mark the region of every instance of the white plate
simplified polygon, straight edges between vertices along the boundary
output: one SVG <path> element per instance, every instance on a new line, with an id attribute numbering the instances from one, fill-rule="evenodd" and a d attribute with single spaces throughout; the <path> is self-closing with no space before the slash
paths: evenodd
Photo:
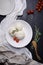
<path id="1" fill-rule="evenodd" d="M 17 12 L 21 10 L 22 6 L 22 4 L 21 0 L 0 0 L 0 15 L 7 15 L 13 12 L 16 12 L 17 10 Z M 21 5 L 21 6 L 20 7 L 20 5 Z"/>
<path id="2" fill-rule="evenodd" d="M 19 48 L 23 47 L 29 44 L 32 38 L 33 34 L 33 32 L 31 27 L 28 23 L 23 20 L 13 20 L 15 21 L 8 26 L 8 30 L 6 32 L 6 39 L 8 43 L 14 47 Z M 15 41 L 13 39 L 8 32 L 9 32 L 9 28 L 17 23 L 17 22 L 21 22 L 22 23 L 24 27 L 25 37 L 24 39 L 19 41 L 19 43 L 18 43 Z"/>
<path id="3" fill-rule="evenodd" d="M 6 15 L 11 13 L 15 6 L 15 0 L 0 0 L 0 15 Z"/>

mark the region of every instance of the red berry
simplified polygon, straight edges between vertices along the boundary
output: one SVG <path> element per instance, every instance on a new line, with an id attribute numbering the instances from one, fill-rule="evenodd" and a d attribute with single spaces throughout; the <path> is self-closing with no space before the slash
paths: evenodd
<path id="1" fill-rule="evenodd" d="M 36 4 L 36 7 L 40 7 L 40 5 L 38 4 Z"/>
<path id="2" fill-rule="evenodd" d="M 29 14 L 33 14 L 34 12 L 34 10 L 28 10 L 27 13 Z"/>
<path id="3" fill-rule="evenodd" d="M 29 10 L 28 9 L 27 14 L 31 14 L 31 11 Z"/>
<path id="4" fill-rule="evenodd" d="M 13 37 L 13 40 L 16 40 L 16 37 Z"/>
<path id="5" fill-rule="evenodd" d="M 18 43 L 19 41 L 20 40 L 16 38 L 16 42 Z"/>
<path id="6" fill-rule="evenodd" d="M 41 6 L 43 7 L 43 2 L 42 0 Z"/>
<path id="7" fill-rule="evenodd" d="M 39 12 L 42 10 L 39 8 L 38 11 Z"/>
<path id="8" fill-rule="evenodd" d="M 34 10 L 31 10 L 31 14 L 35 13 L 34 12 Z"/>
<path id="9" fill-rule="evenodd" d="M 40 6 L 41 11 L 42 10 L 42 6 Z"/>
<path id="10" fill-rule="evenodd" d="M 37 11 L 39 7 L 36 7 L 36 9 Z"/>
<path id="11" fill-rule="evenodd" d="M 38 5 L 41 5 L 41 2 L 39 0 Z"/>

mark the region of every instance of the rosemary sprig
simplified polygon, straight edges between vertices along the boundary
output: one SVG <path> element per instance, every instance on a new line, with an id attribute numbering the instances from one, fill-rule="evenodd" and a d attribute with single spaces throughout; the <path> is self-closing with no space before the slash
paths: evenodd
<path id="1" fill-rule="evenodd" d="M 36 25 L 35 28 L 35 33 L 36 31 L 34 39 L 37 43 L 39 41 L 41 34 L 39 30 L 39 27 L 38 29 Z"/>

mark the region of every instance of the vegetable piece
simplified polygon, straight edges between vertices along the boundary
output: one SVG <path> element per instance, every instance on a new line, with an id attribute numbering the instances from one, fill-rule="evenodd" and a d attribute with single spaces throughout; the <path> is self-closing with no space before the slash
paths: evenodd
<path id="1" fill-rule="evenodd" d="M 28 9 L 27 14 L 33 14 L 34 12 L 34 10 L 29 10 Z"/>
<path id="2" fill-rule="evenodd" d="M 40 7 L 36 6 L 36 10 L 38 10 L 38 8 Z"/>
<path id="3" fill-rule="evenodd" d="M 43 1 L 41 0 L 39 0 L 37 4 L 36 5 L 36 11 L 37 9 L 39 13 L 43 8 Z"/>
<path id="4" fill-rule="evenodd" d="M 31 14 L 35 13 L 34 12 L 34 10 L 31 10 Z"/>
<path id="5" fill-rule="evenodd" d="M 16 37 L 14 35 L 13 40 L 16 40 Z"/>
<path id="6" fill-rule="evenodd" d="M 19 40 L 17 37 L 16 37 L 13 37 L 13 41 L 14 39 L 18 44 Z"/>
<path id="7" fill-rule="evenodd" d="M 40 5 L 38 4 L 36 4 L 36 7 L 40 7 Z"/>
<path id="8" fill-rule="evenodd" d="M 41 60 L 40 56 L 38 54 L 37 49 L 37 45 L 36 40 L 35 42 L 33 39 L 32 44 L 35 50 L 36 55 L 39 60 Z"/>
<path id="9" fill-rule="evenodd" d="M 42 9 L 42 6 L 40 6 L 40 9 Z"/>
<path id="10" fill-rule="evenodd" d="M 43 7 L 43 2 L 42 0 L 41 6 Z"/>
<path id="11" fill-rule="evenodd" d="M 39 0 L 38 4 L 41 5 L 41 2 Z"/>
<path id="12" fill-rule="evenodd" d="M 18 43 L 19 41 L 19 39 L 17 37 L 15 41 Z"/>
<path id="13" fill-rule="evenodd" d="M 38 60 L 42 60 L 41 59 L 37 51 L 37 44 L 40 38 L 41 33 L 40 33 L 38 28 L 35 26 L 35 32 L 36 32 L 33 42 L 32 40 L 32 44 L 35 50 L 36 55 Z"/>
<path id="14" fill-rule="evenodd" d="M 28 9 L 27 14 L 31 14 L 31 10 L 29 10 Z"/>
<path id="15" fill-rule="evenodd" d="M 38 11 L 39 12 L 42 10 L 39 8 Z"/>

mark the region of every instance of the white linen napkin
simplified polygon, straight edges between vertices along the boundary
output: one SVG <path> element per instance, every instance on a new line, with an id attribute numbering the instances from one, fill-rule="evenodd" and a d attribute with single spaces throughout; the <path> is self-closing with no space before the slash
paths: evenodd
<path id="1" fill-rule="evenodd" d="M 22 15 L 23 15 L 24 8 L 25 10 L 27 6 L 26 4 L 26 0 L 15 0 L 15 8 L 11 14 L 6 16 L 14 17 L 14 18 L 18 16 L 19 14 L 19 16 Z"/>

